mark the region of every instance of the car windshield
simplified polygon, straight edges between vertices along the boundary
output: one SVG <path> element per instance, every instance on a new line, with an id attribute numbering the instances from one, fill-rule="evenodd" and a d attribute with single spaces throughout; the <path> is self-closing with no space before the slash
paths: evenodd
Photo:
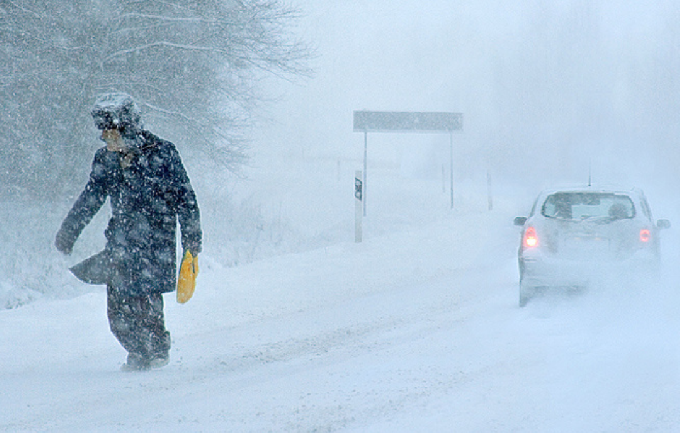
<path id="1" fill-rule="evenodd" d="M 635 217 L 635 209 L 632 201 L 629 196 L 623 194 L 607 193 L 575 192 L 559 192 L 548 196 L 543 205 L 542 210 L 542 215 L 551 218 L 555 218 L 573 220 L 579 220 L 597 218 L 612 220 L 625 219 L 629 219 Z"/>

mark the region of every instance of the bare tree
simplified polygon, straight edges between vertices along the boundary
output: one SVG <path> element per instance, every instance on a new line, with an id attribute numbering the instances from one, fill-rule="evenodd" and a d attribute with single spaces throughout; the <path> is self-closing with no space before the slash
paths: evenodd
<path id="1" fill-rule="evenodd" d="M 309 51 L 289 30 L 298 14 L 277 0 L 145 0 L 70 0 L 2 0 L 0 4 L 0 99 L 3 109 L 0 113 L 0 174 L 1 192 L 11 188 L 40 191 L 43 184 L 62 185 L 69 189 L 73 173 L 86 172 L 96 138 L 88 111 L 96 95 L 108 91 L 123 91 L 135 96 L 144 111 L 147 122 L 188 148 L 210 155 L 210 159 L 233 169 L 241 163 L 244 156 L 244 141 L 240 131 L 251 122 L 252 109 L 258 100 L 256 82 L 264 74 L 276 74 L 285 77 L 308 73 L 305 63 Z"/>

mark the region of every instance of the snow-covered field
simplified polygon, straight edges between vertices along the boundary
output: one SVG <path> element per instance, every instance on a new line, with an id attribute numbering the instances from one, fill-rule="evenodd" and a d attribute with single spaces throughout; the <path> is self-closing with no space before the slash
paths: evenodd
<path id="1" fill-rule="evenodd" d="M 188 304 L 180 305 L 166 295 L 166 319 L 173 338 L 170 366 L 150 372 L 124 373 L 118 370 L 126 355 L 108 330 L 103 288 L 72 299 L 56 300 L 46 297 L 19 308 L 0 311 L 0 432 L 136 431 L 312 432 L 317 431 L 396 432 L 578 431 L 609 432 L 670 431 L 680 430 L 680 355 L 677 342 L 680 330 L 678 285 L 665 275 L 652 282 L 609 281 L 587 293 L 539 299 L 521 310 L 517 305 L 516 246 L 519 234 L 511 219 L 527 212 L 531 198 L 499 187 L 492 212 L 488 212 L 484 182 L 464 181 L 456 190 L 456 210 L 449 210 L 447 193 L 438 180 L 406 178 L 390 167 L 375 168 L 362 244 L 354 243 L 353 162 L 345 166 L 333 160 L 317 160 L 301 165 L 282 160 L 280 177 L 266 163 L 267 178 L 252 172 L 252 200 L 262 200 L 286 218 L 325 240 L 323 246 L 231 267 L 208 243 L 202 256 L 197 293 Z M 313 181 L 292 187 L 285 174 L 293 178 L 318 169 Z M 675 233 L 670 231 L 664 250 L 667 260 L 674 260 Z M 219 225 L 214 211 L 204 207 L 207 228 Z"/>

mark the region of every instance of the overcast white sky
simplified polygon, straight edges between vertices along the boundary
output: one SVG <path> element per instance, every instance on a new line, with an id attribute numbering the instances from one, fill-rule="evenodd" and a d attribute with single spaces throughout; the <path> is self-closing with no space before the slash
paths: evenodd
<path id="1" fill-rule="evenodd" d="M 254 152 L 274 146 L 308 155 L 362 157 L 363 135 L 352 131 L 352 110 L 359 110 L 464 112 L 466 130 L 456 137 L 456 176 L 473 177 L 486 166 L 498 176 L 534 183 L 583 182 L 592 163 L 595 179 L 608 183 L 640 184 L 654 178 L 663 184 L 676 181 L 679 97 L 680 57 L 679 4 L 671 1 L 644 2 L 626 1 L 443 1 L 389 0 L 324 1 L 301 0 L 292 3 L 303 11 L 299 33 L 317 47 L 318 57 L 311 63 L 317 72 L 314 79 L 292 85 L 275 82 L 274 93 L 282 97 L 270 114 L 273 122 L 265 126 Z M 414 153 L 413 145 L 428 155 L 422 159 L 423 170 L 441 170 L 434 161 L 448 154 L 448 136 L 373 134 L 368 147 L 372 157 L 404 159 L 403 153 Z"/>

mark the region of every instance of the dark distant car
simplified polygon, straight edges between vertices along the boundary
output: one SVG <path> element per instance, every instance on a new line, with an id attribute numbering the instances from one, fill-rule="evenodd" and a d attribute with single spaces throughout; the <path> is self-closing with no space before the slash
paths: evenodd
<path id="1" fill-rule="evenodd" d="M 524 306 L 531 297 L 539 292 L 564 287 L 584 287 L 594 279 L 605 277 L 607 273 L 641 268 L 653 269 L 659 260 L 659 229 L 670 228 L 670 221 L 662 219 L 654 222 L 650 208 L 642 190 L 622 190 L 588 188 L 549 190 L 539 194 L 528 217 L 516 217 L 514 223 L 522 227 L 521 242 L 518 253 L 520 278 L 519 305 Z"/>

